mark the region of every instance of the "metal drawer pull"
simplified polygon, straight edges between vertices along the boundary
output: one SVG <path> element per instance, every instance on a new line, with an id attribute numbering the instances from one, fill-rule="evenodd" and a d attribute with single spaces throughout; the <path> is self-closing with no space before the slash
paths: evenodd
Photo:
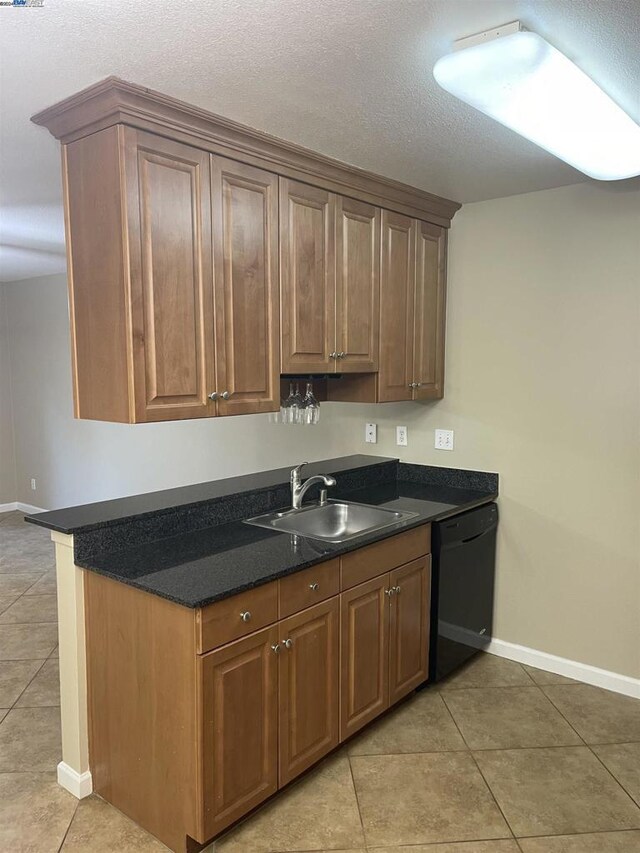
<path id="1" fill-rule="evenodd" d="M 250 611 L 245 611 L 240 613 L 240 617 L 242 621 L 246 623 L 250 621 L 252 617 L 252 615 Z"/>
<path id="2" fill-rule="evenodd" d="M 385 596 L 386 594 L 389 598 L 390 597 L 395 594 L 395 587 L 391 587 L 390 589 L 386 589 L 385 592 Z"/>
<path id="3" fill-rule="evenodd" d="M 334 351 L 329 354 L 329 358 L 334 360 L 338 358 L 338 353 L 335 351 Z"/>
<path id="4" fill-rule="evenodd" d="M 223 400 L 229 400 L 231 396 L 231 393 L 227 391 L 223 391 L 225 392 L 222 392 L 221 396 Z"/>
<path id="5" fill-rule="evenodd" d="M 293 645 L 293 641 L 289 638 L 287 638 L 287 639 L 283 641 L 283 644 L 286 649 L 290 649 Z"/>
<path id="6" fill-rule="evenodd" d="M 211 401 L 215 401 L 217 400 L 219 396 L 218 392 L 215 392 L 215 391 L 209 394 L 208 393 L 208 397 Z"/>
<path id="7" fill-rule="evenodd" d="M 346 356 L 346 352 L 344 351 L 342 351 L 337 353 L 337 358 L 340 359 L 344 358 Z"/>
<path id="8" fill-rule="evenodd" d="M 314 582 L 309 585 L 309 589 L 314 592 L 319 590 L 319 584 L 316 582 Z"/>
<path id="9" fill-rule="evenodd" d="M 271 648 L 275 654 L 279 654 L 280 650 L 280 645 L 279 643 L 275 643 L 277 644 L 271 646 Z"/>
<path id="10" fill-rule="evenodd" d="M 393 587 L 394 593 L 395 594 L 399 594 L 401 590 L 400 586 L 396 585 L 398 586 Z"/>

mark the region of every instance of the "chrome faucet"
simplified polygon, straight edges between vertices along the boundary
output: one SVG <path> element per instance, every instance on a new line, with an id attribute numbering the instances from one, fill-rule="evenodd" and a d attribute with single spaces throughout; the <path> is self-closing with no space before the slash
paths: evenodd
<path id="1" fill-rule="evenodd" d="M 292 469 L 290 476 L 293 509 L 300 509 L 305 492 L 313 485 L 322 482 L 326 488 L 337 485 L 334 477 L 329 475 L 319 475 L 311 477 L 302 483 L 300 473 L 303 466 L 309 463 L 304 462 Z"/>

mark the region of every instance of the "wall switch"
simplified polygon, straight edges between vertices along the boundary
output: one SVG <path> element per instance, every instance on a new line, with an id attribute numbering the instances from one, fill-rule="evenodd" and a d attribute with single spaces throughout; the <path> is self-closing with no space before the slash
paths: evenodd
<path id="1" fill-rule="evenodd" d="M 373 423 L 367 423 L 365 430 L 365 443 L 377 443 L 377 424 Z"/>
<path id="2" fill-rule="evenodd" d="M 436 449 L 452 451 L 454 448 L 454 434 L 453 430 L 435 429 L 435 447 Z"/>
<path id="3" fill-rule="evenodd" d="M 399 446 L 408 446 L 408 430 L 406 426 L 396 426 L 396 444 Z"/>
<path id="4" fill-rule="evenodd" d="M 35 478 L 31 478 L 30 482 L 30 486 L 31 490 L 36 491 L 37 487 L 36 480 Z"/>

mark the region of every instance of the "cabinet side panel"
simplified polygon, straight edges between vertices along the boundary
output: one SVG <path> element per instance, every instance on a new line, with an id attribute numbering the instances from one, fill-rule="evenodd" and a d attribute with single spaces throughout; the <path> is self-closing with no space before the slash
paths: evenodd
<path id="1" fill-rule="evenodd" d="M 123 227 L 117 126 L 63 146 L 63 174 L 71 325 L 74 386 L 74 415 L 79 418 L 121 422 L 130 422 L 128 361 L 129 341 L 127 326 L 127 283 L 125 279 Z"/>
<path id="2" fill-rule="evenodd" d="M 90 763 L 95 791 L 174 850 L 185 850 L 186 835 L 197 836 L 197 784 L 196 667 L 194 611 L 87 571 L 85 575 L 88 698 L 90 753 Z"/>
<path id="3" fill-rule="evenodd" d="M 446 249 L 447 233 L 445 229 L 421 221 L 418 225 L 416 259 L 416 292 L 414 377 L 418 385 L 415 393 L 416 399 L 436 399 L 444 396 L 445 314 L 446 286 Z"/>

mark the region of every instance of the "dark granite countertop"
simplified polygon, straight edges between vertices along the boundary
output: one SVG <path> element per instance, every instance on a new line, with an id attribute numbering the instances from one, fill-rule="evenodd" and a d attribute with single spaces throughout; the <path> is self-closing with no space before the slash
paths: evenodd
<path id="1" fill-rule="evenodd" d="M 261 473 L 261 485 L 238 493 L 235 477 L 233 488 L 215 483 L 191 488 L 217 493 L 194 512 L 191 503 L 171 507 L 161 492 L 147 498 L 146 507 L 155 502 L 159 509 L 125 517 L 110 507 L 111 519 L 100 521 L 99 504 L 75 514 L 90 519 L 90 528 L 80 529 L 74 535 L 75 559 L 77 565 L 191 608 L 201 607 L 428 522 L 440 520 L 494 500 L 498 492 L 498 475 L 400 463 L 386 458 L 361 456 L 327 461 L 309 467 L 309 475 L 320 471 L 338 474 L 338 485 L 330 491 L 332 497 L 418 513 L 415 517 L 388 528 L 338 544 L 277 532 L 245 524 L 244 519 L 288 504 L 288 484 L 282 485 L 282 471 Z M 60 529 L 36 515 L 27 520 Z M 141 495 L 134 500 L 138 506 L 145 505 Z"/>

